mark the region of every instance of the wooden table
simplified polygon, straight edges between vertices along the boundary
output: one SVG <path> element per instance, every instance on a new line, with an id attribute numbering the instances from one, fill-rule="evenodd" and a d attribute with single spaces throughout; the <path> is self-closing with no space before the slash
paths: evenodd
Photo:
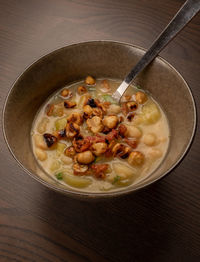
<path id="1" fill-rule="evenodd" d="M 19 167 L 10 154 L 4 141 L 1 128 L 0 147 L 0 261 L 38 261 L 58 262 L 63 261 L 128 261 L 189 262 L 200 261 L 200 173 L 199 169 L 200 157 L 200 139 L 197 132 L 192 147 L 182 163 L 168 176 L 159 182 L 137 193 L 122 198 L 104 202 L 82 202 L 68 198 L 51 191 L 32 179 Z M 73 0 L 0 0 L 0 105 L 2 109 L 5 98 L 13 82 L 26 67 L 41 56 L 55 49 L 69 44 L 87 40 L 106 39 L 132 43 L 147 48 L 172 17 L 184 1 L 180 0 Z M 193 20 L 167 48 L 160 54 L 181 73 L 190 86 L 194 95 L 198 110 L 200 102 L 200 15 L 197 15 Z"/>

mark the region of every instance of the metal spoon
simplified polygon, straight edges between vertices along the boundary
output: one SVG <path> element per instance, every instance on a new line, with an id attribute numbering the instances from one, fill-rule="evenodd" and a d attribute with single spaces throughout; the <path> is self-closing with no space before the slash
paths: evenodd
<path id="1" fill-rule="evenodd" d="M 112 96 L 119 103 L 122 96 L 135 77 L 157 56 L 160 52 L 189 22 L 198 12 L 200 9 L 200 0 L 187 0 L 174 17 L 167 26 L 153 43 L 152 45 L 136 65 L 125 78 L 124 80 Z"/>

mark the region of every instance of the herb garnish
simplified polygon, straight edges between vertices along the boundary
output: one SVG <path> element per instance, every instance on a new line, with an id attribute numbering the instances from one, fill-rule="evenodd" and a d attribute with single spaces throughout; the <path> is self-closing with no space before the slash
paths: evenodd
<path id="1" fill-rule="evenodd" d="M 112 184 L 114 184 L 118 182 L 121 178 L 121 177 L 117 175 L 117 176 L 114 177 Z"/>
<path id="2" fill-rule="evenodd" d="M 62 180 L 63 178 L 63 173 L 59 172 L 61 173 L 59 173 L 55 175 L 58 180 Z"/>

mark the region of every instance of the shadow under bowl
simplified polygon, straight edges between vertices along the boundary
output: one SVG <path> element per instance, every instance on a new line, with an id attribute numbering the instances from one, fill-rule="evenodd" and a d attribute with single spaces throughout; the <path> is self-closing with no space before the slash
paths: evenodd
<path id="1" fill-rule="evenodd" d="M 52 189 L 73 197 L 86 198 L 104 198 L 117 196 L 135 191 L 158 180 L 168 173 L 182 160 L 188 149 L 192 141 L 194 135 L 196 124 L 196 110 L 194 100 L 189 87 L 182 77 L 171 65 L 158 56 L 143 72 L 138 75 L 134 82 L 145 90 L 148 90 L 163 109 L 168 119 L 170 128 L 170 142 L 167 154 L 161 165 L 148 177 L 136 184 L 115 192 L 93 193 L 82 192 L 65 187 L 61 187 L 56 181 L 45 173 L 38 165 L 32 152 L 30 136 L 33 121 L 38 110 L 48 97 L 57 90 L 64 86 L 84 79 L 86 75 L 91 75 L 97 78 L 102 78 L 123 79 L 130 70 L 143 55 L 146 51 L 136 46 L 123 43 L 108 41 L 92 41 L 90 42 L 80 43 L 64 47 L 53 52 L 41 58 L 35 62 L 16 80 L 9 93 L 6 100 L 3 115 L 3 126 L 5 139 L 11 152 L 18 163 L 27 173 L 41 183 Z"/>

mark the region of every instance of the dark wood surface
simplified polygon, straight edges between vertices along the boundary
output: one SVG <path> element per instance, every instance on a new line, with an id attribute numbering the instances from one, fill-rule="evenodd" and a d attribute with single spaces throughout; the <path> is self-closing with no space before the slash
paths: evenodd
<path id="1" fill-rule="evenodd" d="M 163 262 L 174 261 L 187 262 L 200 261 L 200 147 L 199 128 L 193 144 L 184 160 L 169 176 L 140 192 L 118 199 L 101 202 L 83 202 L 70 199 L 51 191 L 32 179 L 22 171 L 10 154 L 3 139 L 2 129 L 0 135 L 0 255 L 0 261 L 46 261 L 50 262 L 69 261 L 134 261 L 138 262 L 154 261 Z M 82 41 L 98 39 L 107 39 L 132 43 L 147 48 L 172 17 L 184 1 L 179 0 L 44 0 L 0 0 L 0 106 L 2 110 L 6 95 L 13 82 L 27 66 L 42 55 L 65 45 Z M 183 76 L 190 86 L 194 95 L 198 110 L 200 102 L 200 13 L 193 20 L 165 49 L 161 55 L 175 67 Z"/>

